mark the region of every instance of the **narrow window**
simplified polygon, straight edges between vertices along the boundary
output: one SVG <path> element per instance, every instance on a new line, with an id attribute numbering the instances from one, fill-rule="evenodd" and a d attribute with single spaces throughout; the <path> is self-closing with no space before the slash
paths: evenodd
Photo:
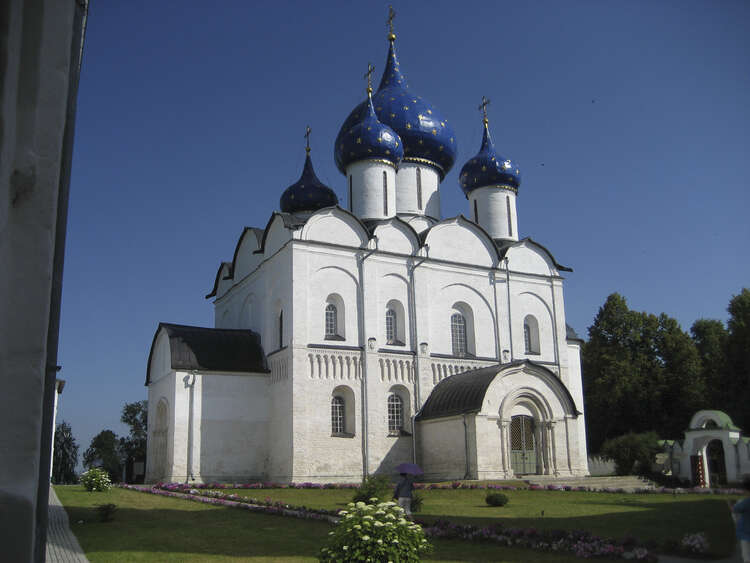
<path id="1" fill-rule="evenodd" d="M 337 318 L 337 307 L 333 304 L 328 304 L 325 309 L 325 338 L 328 339 L 332 338 L 338 335 Z"/>
<path id="2" fill-rule="evenodd" d="M 475 198 L 474 203 L 474 215 L 475 223 L 479 224 L 478 223 L 478 210 L 477 201 Z"/>
<path id="3" fill-rule="evenodd" d="M 396 330 L 396 312 L 392 309 L 387 309 L 385 318 L 386 328 L 386 342 L 389 344 L 395 344 L 397 339 Z"/>
<path id="4" fill-rule="evenodd" d="M 417 191 L 417 202 L 418 208 L 421 212 L 423 206 L 422 199 L 422 186 L 421 169 L 417 167 L 416 171 Z"/>
<path id="5" fill-rule="evenodd" d="M 512 223 L 511 212 L 511 208 L 510 203 L 509 196 L 506 196 L 506 209 L 507 215 L 508 227 L 509 237 L 513 237 Z"/>
<path id="6" fill-rule="evenodd" d="M 278 325 L 278 335 L 279 347 L 280 349 L 283 345 L 283 310 L 279 312 Z"/>
<path id="7" fill-rule="evenodd" d="M 349 175 L 349 199 L 350 211 L 353 211 L 353 198 L 352 193 L 353 195 L 352 182 L 352 175 Z"/>
<path id="8" fill-rule="evenodd" d="M 525 353 L 531 355 L 536 355 L 540 354 L 540 348 L 539 329 L 537 319 L 532 315 L 528 315 L 524 320 L 524 337 Z"/>
<path id="9" fill-rule="evenodd" d="M 343 434 L 345 431 L 345 403 L 343 398 L 339 396 L 334 396 L 331 401 L 331 412 L 332 434 Z"/>
<path id="10" fill-rule="evenodd" d="M 388 430 L 390 435 L 398 435 L 403 427 L 403 400 L 396 394 L 394 393 L 389 395 L 387 404 L 388 412 Z"/>
<path id="11" fill-rule="evenodd" d="M 384 198 L 383 203 L 384 201 L 384 215 L 388 216 L 388 197 L 387 174 L 384 170 L 383 172 L 383 180 Z"/>
<path id="12" fill-rule="evenodd" d="M 451 325 L 452 347 L 453 355 L 459 357 L 465 357 L 467 352 L 466 345 L 466 322 L 464 316 L 459 313 L 454 313 L 451 317 Z"/>

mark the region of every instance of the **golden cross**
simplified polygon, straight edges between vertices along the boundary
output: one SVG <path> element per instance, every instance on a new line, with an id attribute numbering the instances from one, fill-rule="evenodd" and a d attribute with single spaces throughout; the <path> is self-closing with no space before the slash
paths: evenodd
<path id="1" fill-rule="evenodd" d="M 371 84 L 371 79 L 372 71 L 373 73 L 375 67 L 370 63 L 368 63 L 368 70 L 365 75 L 364 75 L 367 80 L 367 91 L 370 95 L 373 91 Z"/>
<path id="2" fill-rule="evenodd" d="M 306 132 L 304 136 L 306 139 L 306 153 L 310 154 L 310 146 L 309 141 L 310 137 L 311 129 L 308 125 L 306 128 Z"/>
<path id="3" fill-rule="evenodd" d="M 483 120 L 486 125 L 488 123 L 487 112 L 487 106 L 492 102 L 484 96 L 482 98 L 482 102 L 479 106 L 478 109 L 482 112 L 483 116 Z"/>
<path id="4" fill-rule="evenodd" d="M 391 5 L 389 5 L 389 11 L 388 15 L 387 24 L 389 27 L 389 35 L 388 37 L 390 41 L 394 41 L 396 37 L 393 28 L 393 20 L 395 17 L 395 11 Z"/>

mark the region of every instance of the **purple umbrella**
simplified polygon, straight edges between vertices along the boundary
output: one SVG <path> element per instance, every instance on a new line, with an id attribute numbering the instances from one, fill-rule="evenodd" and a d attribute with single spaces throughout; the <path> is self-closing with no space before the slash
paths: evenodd
<path id="1" fill-rule="evenodd" d="M 419 475 L 423 474 L 422 469 L 417 465 L 413 463 L 402 463 L 395 468 L 396 472 L 401 473 L 415 475 Z"/>

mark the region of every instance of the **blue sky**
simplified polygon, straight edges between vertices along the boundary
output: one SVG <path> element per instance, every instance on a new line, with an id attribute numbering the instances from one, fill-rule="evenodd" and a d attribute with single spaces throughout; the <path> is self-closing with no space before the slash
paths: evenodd
<path id="1" fill-rule="evenodd" d="M 531 2 L 396 2 L 397 53 L 411 89 L 434 103 L 452 124 L 459 144 L 457 162 L 440 187 L 443 217 L 469 212 L 456 178 L 462 165 L 477 152 L 481 139 L 481 117 L 476 108 L 483 95 L 491 99 L 490 126 L 499 153 L 518 162 L 523 174 L 518 200 L 519 232 L 548 246 L 559 262 L 575 269 L 566 276 L 565 303 L 568 321 L 583 337 L 608 293 L 619 291 L 634 309 L 671 314 L 687 330 L 696 318 L 726 319 L 727 301 L 750 283 L 748 167 L 750 148 L 750 3 L 742 1 L 601 1 Z M 119 418 L 124 403 L 146 398 L 145 371 L 150 343 L 159 321 L 208 326 L 213 324 L 212 304 L 203 297 L 210 291 L 219 261 L 230 260 L 243 226 L 264 226 L 285 188 L 298 179 L 304 159 L 304 129 L 309 123 L 315 170 L 346 206 L 345 182 L 333 162 L 333 143 L 341 123 L 365 94 L 364 71 L 373 62 L 377 85 L 387 53 L 386 24 L 387 4 L 375 2 L 133 2 L 91 3 L 79 92 L 63 292 L 60 359 L 66 384 L 57 419 L 69 421 L 83 453 L 93 436 L 105 427 L 124 434 Z"/>

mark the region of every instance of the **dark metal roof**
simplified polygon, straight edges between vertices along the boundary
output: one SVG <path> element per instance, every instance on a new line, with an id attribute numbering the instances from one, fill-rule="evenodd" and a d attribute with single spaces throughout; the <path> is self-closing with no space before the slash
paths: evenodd
<path id="1" fill-rule="evenodd" d="M 554 373 L 543 366 L 528 360 L 520 360 L 505 364 L 498 364 L 450 376 L 443 380 L 433 389 L 424 405 L 416 417 L 417 420 L 424 420 L 480 412 L 487 389 L 496 376 L 501 375 L 503 371 L 525 364 L 530 365 L 545 372 L 549 375 L 548 382 L 555 386 L 568 403 L 571 414 L 579 414 L 574 401 L 569 391 Z"/>
<path id="2" fill-rule="evenodd" d="M 165 330 L 169 339 L 171 362 L 171 368 L 177 370 L 190 370 L 257 373 L 269 373 L 268 363 L 258 334 L 250 330 L 220 329 L 160 323 L 153 339 L 147 368 L 146 385 L 150 383 L 150 368 L 155 343 L 160 331 Z"/>
<path id="3" fill-rule="evenodd" d="M 233 267 L 232 263 L 226 262 L 221 262 L 219 267 L 217 271 L 213 287 L 211 292 L 204 297 L 207 299 L 216 296 L 219 284 L 221 280 L 220 276 L 222 271 L 225 266 L 229 268 L 229 273 L 231 277 L 232 273 Z"/>
<path id="4" fill-rule="evenodd" d="M 573 327 L 566 323 L 566 339 L 569 340 L 577 340 L 583 342 L 583 340 L 576 332 Z"/>
<path id="5" fill-rule="evenodd" d="M 473 412 L 478 412 L 481 408 L 487 388 L 503 367 L 499 364 L 450 376 L 441 381 L 432 391 L 424 405 L 416 417 L 417 420 L 444 417 Z"/>

